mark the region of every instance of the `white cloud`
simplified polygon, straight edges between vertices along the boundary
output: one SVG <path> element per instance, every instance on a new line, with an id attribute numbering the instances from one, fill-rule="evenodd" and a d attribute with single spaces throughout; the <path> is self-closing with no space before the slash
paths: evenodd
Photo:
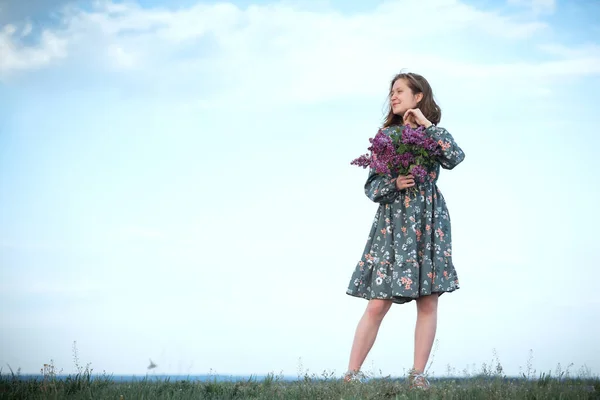
<path id="1" fill-rule="evenodd" d="M 259 93 L 263 99 L 280 98 L 284 101 L 307 102 L 326 100 L 352 95 L 362 96 L 379 95 L 393 74 L 403 68 L 419 71 L 428 76 L 493 80 L 498 83 L 509 80 L 532 86 L 530 91 L 538 91 L 548 83 L 541 80 L 564 75 L 574 76 L 600 73 L 600 54 L 571 51 L 552 54 L 557 58 L 544 62 L 526 61 L 477 64 L 448 52 L 450 46 L 463 54 L 470 49 L 464 35 L 507 41 L 530 39 L 550 28 L 545 24 L 534 20 L 524 20 L 490 11 L 482 11 L 455 0 L 437 0 L 428 2 L 408 1 L 387 2 L 367 13 L 347 16 L 331 11 L 306 11 L 282 4 L 252 6 L 242 9 L 229 3 L 201 4 L 177 10 L 159 8 L 145 9 L 133 3 L 99 2 L 93 11 L 70 11 L 65 14 L 65 31 L 44 32 L 42 42 L 35 48 L 17 46 L 12 32 L 6 31 L 0 38 L 0 46 L 10 49 L 7 61 L 0 65 L 0 77 L 16 70 L 39 67 L 66 55 L 67 43 L 71 58 L 92 60 L 91 68 L 131 71 L 130 81 L 150 81 L 153 88 L 180 88 L 184 81 L 191 101 L 213 107 L 232 97 Z M 403 17 L 407 15 L 427 15 L 427 29 L 423 28 L 422 19 Z M 550 3 L 534 2 L 532 6 L 550 8 Z M 441 36 L 452 44 L 441 44 Z"/>
<path id="2" fill-rule="evenodd" d="M 107 53 L 108 57 L 113 61 L 115 67 L 128 69 L 133 68 L 138 64 L 138 58 L 133 52 L 125 50 L 123 47 L 117 44 L 113 44 L 108 46 Z"/>
<path id="3" fill-rule="evenodd" d="M 21 33 L 21 37 L 25 37 L 29 35 L 32 31 L 33 27 L 32 23 L 28 22 L 23 29 Z"/>
<path id="4" fill-rule="evenodd" d="M 117 4 L 102 1 L 93 12 L 65 10 L 66 31 L 44 32 L 40 43 L 36 47 L 20 46 L 14 36 L 14 27 L 6 26 L 0 38 L 1 49 L 8 55 L 0 66 L 0 75 L 16 70 L 36 68 L 66 55 L 66 44 L 70 43 L 72 51 L 79 45 L 100 45 L 107 49 L 106 53 L 115 66 L 130 67 L 144 58 L 149 63 L 158 59 L 164 63 L 163 55 L 171 53 L 179 46 L 196 46 L 195 40 L 201 38 L 215 41 L 219 50 L 221 63 L 238 69 L 243 64 L 248 71 L 261 64 L 259 58 L 271 63 L 274 68 L 290 68 L 290 64 L 302 64 L 301 69 L 307 67 L 311 60 L 321 58 L 318 69 L 328 66 L 337 70 L 344 62 L 346 67 L 360 65 L 357 61 L 400 52 L 392 50 L 402 42 L 402 51 L 416 47 L 426 37 L 472 29 L 496 36 L 515 38 L 527 37 L 545 26 L 537 22 L 518 22 L 491 12 L 483 12 L 454 0 L 439 0 L 425 3 L 406 1 L 385 3 L 368 14 L 357 16 L 344 16 L 333 12 L 325 13 L 302 11 L 283 5 L 249 6 L 245 11 L 229 3 L 209 5 L 199 4 L 183 10 L 144 9 L 134 4 Z M 402 15 L 428 15 L 428 28 L 424 30 L 419 19 L 397 17 Z M 32 25 L 28 24 L 23 30 L 23 35 L 30 33 Z M 132 49 L 136 49 L 137 56 L 132 55 Z M 284 62 L 273 63 L 273 58 Z M 202 48 L 197 55 L 202 58 Z"/>
<path id="5" fill-rule="evenodd" d="M 556 0 L 508 0 L 508 4 L 520 6 L 525 7 L 529 9 L 536 15 L 543 14 L 543 13 L 550 14 L 554 13 L 556 8 Z"/>
<path id="6" fill-rule="evenodd" d="M 7 35 L 12 35 L 16 32 L 16 28 L 14 25 L 8 24 L 3 29 L 3 33 Z"/>
<path id="7" fill-rule="evenodd" d="M 600 44 L 592 43 L 584 43 L 577 47 L 565 46 L 560 44 L 554 43 L 550 43 L 548 44 L 540 45 L 540 49 L 545 52 L 549 54 L 563 58 L 582 58 L 587 57 L 600 58 Z"/>
<path id="8" fill-rule="evenodd" d="M 41 34 L 40 39 L 38 44 L 34 46 L 24 46 L 20 44 L 17 37 L 18 29 L 13 25 L 9 24 L 4 26 L 0 32 L 0 61 L 0 80 L 15 71 L 36 69 L 47 65 L 55 60 L 66 57 L 68 40 L 59 36 L 59 34 L 45 29 Z M 32 25 L 28 22 L 21 31 L 20 36 L 23 37 L 28 36 L 32 30 Z"/>

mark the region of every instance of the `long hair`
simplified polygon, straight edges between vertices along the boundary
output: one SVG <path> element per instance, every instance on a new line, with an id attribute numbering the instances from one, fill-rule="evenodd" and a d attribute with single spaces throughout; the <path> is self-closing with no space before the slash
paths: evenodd
<path id="1" fill-rule="evenodd" d="M 404 79 L 414 95 L 421 93 L 423 94 L 422 98 L 417 104 L 417 106 L 429 121 L 437 125 L 441 119 L 441 110 L 434 100 L 433 93 L 430 85 L 424 77 L 415 73 L 399 73 L 392 79 L 388 96 L 389 110 L 384 122 L 383 127 L 388 127 L 394 125 L 403 125 L 403 117 L 399 115 L 394 114 L 391 105 L 390 99 L 394 83 L 399 79 Z"/>

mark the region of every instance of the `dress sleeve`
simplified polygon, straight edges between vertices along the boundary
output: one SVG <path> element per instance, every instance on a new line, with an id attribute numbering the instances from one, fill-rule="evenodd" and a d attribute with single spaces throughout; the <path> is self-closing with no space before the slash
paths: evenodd
<path id="1" fill-rule="evenodd" d="M 432 125 L 425 130 L 429 135 L 439 143 L 442 149 L 442 155 L 437 158 L 441 166 L 445 169 L 451 170 L 463 161 L 465 157 L 465 153 L 463 151 L 457 144 L 451 135 L 446 129 Z"/>
<path id="2" fill-rule="evenodd" d="M 367 197 L 374 202 L 385 204 L 389 204 L 394 202 L 398 196 L 400 192 L 395 185 L 395 178 L 389 176 L 376 173 L 374 168 L 369 169 L 369 176 L 364 186 L 364 190 Z"/>

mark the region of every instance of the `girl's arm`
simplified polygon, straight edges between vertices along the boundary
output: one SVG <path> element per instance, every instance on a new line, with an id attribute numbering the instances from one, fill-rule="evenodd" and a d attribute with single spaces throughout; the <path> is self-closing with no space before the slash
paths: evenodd
<path id="1" fill-rule="evenodd" d="M 427 128 L 425 132 L 429 134 L 432 138 L 436 140 L 441 147 L 442 151 L 442 155 L 437 158 L 442 168 L 450 170 L 452 169 L 463 161 L 465 157 L 463 150 L 459 147 L 451 135 L 446 129 L 432 125 Z"/>
<path id="2" fill-rule="evenodd" d="M 374 202 L 385 204 L 389 204 L 394 202 L 400 193 L 396 186 L 396 179 L 389 176 L 386 176 L 376 173 L 372 167 L 369 172 L 369 176 L 364 186 L 364 190 L 367 197 Z"/>

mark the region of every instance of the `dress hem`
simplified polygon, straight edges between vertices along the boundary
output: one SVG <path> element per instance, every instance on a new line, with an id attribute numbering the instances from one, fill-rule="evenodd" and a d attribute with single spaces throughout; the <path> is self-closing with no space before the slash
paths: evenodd
<path id="1" fill-rule="evenodd" d="M 361 292 L 346 291 L 346 294 L 353 297 L 360 298 L 366 300 L 378 299 L 383 300 L 391 300 L 395 304 L 405 304 L 417 299 L 423 297 L 437 293 L 438 297 L 445 293 L 451 293 L 459 289 L 459 287 L 455 287 L 447 290 L 435 290 L 428 294 L 418 295 L 414 297 L 410 296 L 398 296 L 384 297 L 370 296 L 360 293 Z"/>

